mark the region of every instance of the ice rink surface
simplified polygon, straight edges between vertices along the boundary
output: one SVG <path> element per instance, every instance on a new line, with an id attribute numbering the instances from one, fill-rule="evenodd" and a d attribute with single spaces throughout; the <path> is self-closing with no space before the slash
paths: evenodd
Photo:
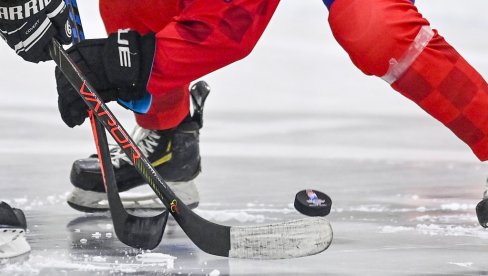
<path id="1" fill-rule="evenodd" d="M 52 64 L 33 65 L 21 62 L 2 42 L 0 49 L 0 91 L 0 198 L 25 211 L 28 219 L 28 240 L 33 248 L 30 254 L 13 260 L 0 262 L 0 275 L 207 275 L 488 275 L 488 231 L 478 226 L 474 209 L 481 196 L 488 171 L 488 166 L 479 162 L 467 147 L 448 130 L 378 79 L 364 76 L 352 64 L 330 34 L 325 6 L 318 1 L 283 1 L 269 27 L 253 53 L 246 59 L 205 77 L 213 89 L 206 106 L 205 126 L 201 134 L 203 172 L 198 180 L 202 200 L 197 212 L 207 219 L 230 225 L 266 223 L 301 217 L 292 207 L 294 194 L 299 190 L 311 187 L 326 192 L 333 199 L 333 209 L 329 217 L 334 231 L 334 241 L 328 250 L 316 256 L 289 260 L 263 261 L 229 259 L 211 256 L 198 250 L 176 225 L 169 225 L 161 245 L 150 253 L 131 249 L 120 243 L 112 232 L 111 221 L 107 214 L 88 215 L 72 210 L 64 201 L 70 189 L 69 174 L 72 161 L 95 152 L 89 126 L 68 129 L 58 117 Z M 483 76 L 488 77 L 487 1 L 417 0 L 418 8 L 431 22 Z M 96 1 L 79 1 L 87 36 L 103 36 L 103 28 L 97 14 Z M 128 130 L 134 125 L 132 114 L 111 104 Z"/>

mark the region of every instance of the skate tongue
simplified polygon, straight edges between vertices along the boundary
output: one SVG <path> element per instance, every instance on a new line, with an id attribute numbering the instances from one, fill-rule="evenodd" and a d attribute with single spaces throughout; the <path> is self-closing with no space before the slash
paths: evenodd
<path id="1" fill-rule="evenodd" d="M 193 119 L 199 126 L 200 130 L 203 126 L 203 112 L 205 101 L 210 92 L 210 86 L 204 81 L 200 81 L 196 83 L 191 87 L 190 92 L 194 108 Z"/>

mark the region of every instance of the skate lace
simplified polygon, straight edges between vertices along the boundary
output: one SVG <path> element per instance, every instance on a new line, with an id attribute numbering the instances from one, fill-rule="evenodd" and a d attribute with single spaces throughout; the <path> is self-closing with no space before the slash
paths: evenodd
<path id="1" fill-rule="evenodd" d="M 139 126 L 136 126 L 130 135 L 135 143 L 140 149 L 142 154 L 147 157 L 150 154 L 154 152 L 155 148 L 158 144 L 157 140 L 161 137 L 156 131 L 145 129 Z M 123 151 L 117 144 L 110 144 L 110 154 L 112 163 L 115 168 L 120 168 L 121 162 L 123 160 L 128 163 L 132 165 L 132 162 Z"/>

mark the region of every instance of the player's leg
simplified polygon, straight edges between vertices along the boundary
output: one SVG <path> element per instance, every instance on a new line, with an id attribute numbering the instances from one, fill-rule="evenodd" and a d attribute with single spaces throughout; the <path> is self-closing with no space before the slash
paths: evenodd
<path id="1" fill-rule="evenodd" d="M 121 28 L 129 28 L 141 33 L 156 32 L 156 51 L 150 79 L 147 86 L 154 98 L 153 105 L 147 115 L 137 115 L 137 122 L 144 128 L 167 132 L 170 139 L 161 139 L 161 149 L 170 149 L 169 152 L 159 151 L 158 160 L 165 160 L 155 167 L 166 181 L 171 181 L 176 168 L 185 174 L 184 181 L 192 180 L 200 170 L 200 156 L 198 150 L 198 129 L 189 126 L 184 119 L 188 114 L 188 91 L 183 88 L 187 83 L 246 56 L 252 49 L 264 31 L 280 0 L 267 0 L 263 1 L 243 0 L 210 2 L 201 0 L 184 1 L 177 7 L 170 6 L 178 12 L 177 16 L 166 18 L 162 15 L 157 5 L 165 5 L 173 1 L 147 1 L 136 6 L 129 0 L 106 0 L 100 2 L 102 17 L 109 33 Z M 88 210 L 87 203 L 93 199 L 98 199 L 92 192 L 102 195 L 103 187 L 97 161 L 93 158 L 74 162 L 71 181 L 78 187 L 69 199 L 70 204 L 79 210 Z M 127 164 L 126 168 L 131 171 L 130 180 L 116 168 L 116 176 L 120 175 L 118 185 L 124 190 L 126 183 L 129 188 L 142 184 L 142 178 L 136 174 L 134 169 Z M 100 180 L 95 181 L 81 176 L 90 174 Z M 146 139 L 140 139 L 140 145 L 146 144 Z M 171 148 L 165 148 L 164 145 L 171 145 Z"/>
<path id="2" fill-rule="evenodd" d="M 190 207 L 196 207 L 200 201 L 197 189 L 193 180 L 197 177 L 200 172 L 199 135 L 199 127 L 189 115 L 176 128 L 164 129 L 152 129 L 137 125 L 131 135 L 134 141 L 159 173 L 178 196 Z M 68 198 L 68 203 L 77 210 L 90 212 L 107 210 L 108 206 L 99 164 L 96 154 L 87 158 L 76 160 L 73 164 L 70 179 L 75 188 Z M 121 193 L 146 183 L 135 169 L 130 161 L 118 146 L 113 146 L 110 151 L 118 188 Z M 151 192 L 149 195 L 144 195 L 121 196 L 126 208 L 163 208 L 156 196 Z"/>
<path id="3" fill-rule="evenodd" d="M 194 105 L 193 117 L 189 112 L 188 91 L 177 90 L 172 98 L 168 98 L 168 94 L 154 96 L 150 111 L 146 115 L 136 115 L 138 124 L 131 136 L 140 149 L 176 194 L 190 207 L 196 207 L 199 202 L 199 195 L 194 180 L 200 172 L 199 133 L 201 126 L 199 121 L 204 107 Z M 68 203 L 75 209 L 88 212 L 105 211 L 108 207 L 98 158 L 94 155 L 87 158 L 76 160 L 73 164 L 71 174 L 71 181 L 75 188 L 68 198 Z M 111 151 L 111 156 L 118 188 L 122 192 L 130 190 L 145 183 L 143 179 L 133 166 L 131 161 L 118 146 L 112 146 Z M 147 195 L 121 196 L 126 208 L 162 208 L 161 203 L 152 192 Z M 178 117 L 179 107 L 184 115 L 178 122 L 173 119 Z M 175 104 L 169 105 L 170 99 Z M 168 112 L 173 109 L 172 115 Z M 171 116 L 171 120 L 165 119 Z"/>
<path id="4" fill-rule="evenodd" d="M 198 175 L 200 171 L 199 136 L 199 127 L 192 119 L 190 115 L 189 92 L 186 86 L 165 90 L 159 90 L 153 96 L 150 110 L 144 115 L 136 114 L 137 124 L 131 136 L 135 142 L 156 169 L 183 201 L 191 207 L 196 207 L 200 201 L 197 189 L 193 181 Z M 116 31 L 121 28 L 129 28 L 142 33 L 155 32 L 164 27 L 177 12 L 177 7 L 165 5 L 160 9 L 153 7 L 147 10 L 147 5 L 141 5 L 133 6 L 130 1 L 107 1 L 100 1 L 102 17 L 109 33 Z M 77 160 L 73 163 L 70 178 L 74 188 L 68 198 L 69 205 L 78 210 L 87 212 L 104 211 L 109 207 L 105 192 L 99 163 L 96 154 L 89 157 Z M 132 163 L 118 146 L 112 146 L 111 151 L 112 162 L 114 166 L 116 181 L 120 192 L 128 191 L 145 183 L 143 179 L 133 167 Z M 162 208 L 161 204 L 154 194 L 150 193 L 146 195 L 122 196 L 123 204 L 129 208 Z M 146 11 L 162 10 L 166 12 L 159 12 L 151 16 L 142 16 Z M 129 13 L 141 13 L 137 15 L 120 17 L 119 15 Z M 155 1 L 145 1 L 149 3 Z"/>
<path id="5" fill-rule="evenodd" d="M 396 90 L 416 103 L 427 112 L 446 126 L 471 148 L 478 158 L 483 161 L 488 160 L 488 85 L 481 75 L 435 30 L 430 28 L 429 23 L 409 0 L 334 0 L 330 6 L 329 23 L 336 39 L 347 52 L 355 65 L 366 74 L 381 77 Z"/>
<path id="6" fill-rule="evenodd" d="M 156 49 L 150 78 L 147 85 L 148 90 L 153 94 L 159 94 L 184 85 L 199 78 L 245 57 L 251 52 L 265 30 L 275 11 L 280 1 L 276 0 L 238 0 L 226 1 L 188 0 L 183 1 L 177 0 L 145 0 L 135 5 L 129 0 L 100 0 L 101 13 L 108 33 L 114 33 L 120 28 L 129 28 L 137 30 L 144 34 L 150 32 L 156 33 Z M 168 12 L 177 12 L 172 16 L 168 18 Z"/>

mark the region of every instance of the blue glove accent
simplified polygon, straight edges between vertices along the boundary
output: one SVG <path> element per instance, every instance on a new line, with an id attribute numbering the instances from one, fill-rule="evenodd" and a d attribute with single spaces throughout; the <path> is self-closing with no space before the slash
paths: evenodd
<path id="1" fill-rule="evenodd" d="M 120 105 L 127 109 L 131 110 L 139 114 L 146 114 L 149 110 L 151 106 L 152 102 L 152 95 L 149 93 L 145 93 L 143 97 L 143 98 L 137 100 L 127 101 L 126 101 L 119 99 L 117 101 Z"/>

